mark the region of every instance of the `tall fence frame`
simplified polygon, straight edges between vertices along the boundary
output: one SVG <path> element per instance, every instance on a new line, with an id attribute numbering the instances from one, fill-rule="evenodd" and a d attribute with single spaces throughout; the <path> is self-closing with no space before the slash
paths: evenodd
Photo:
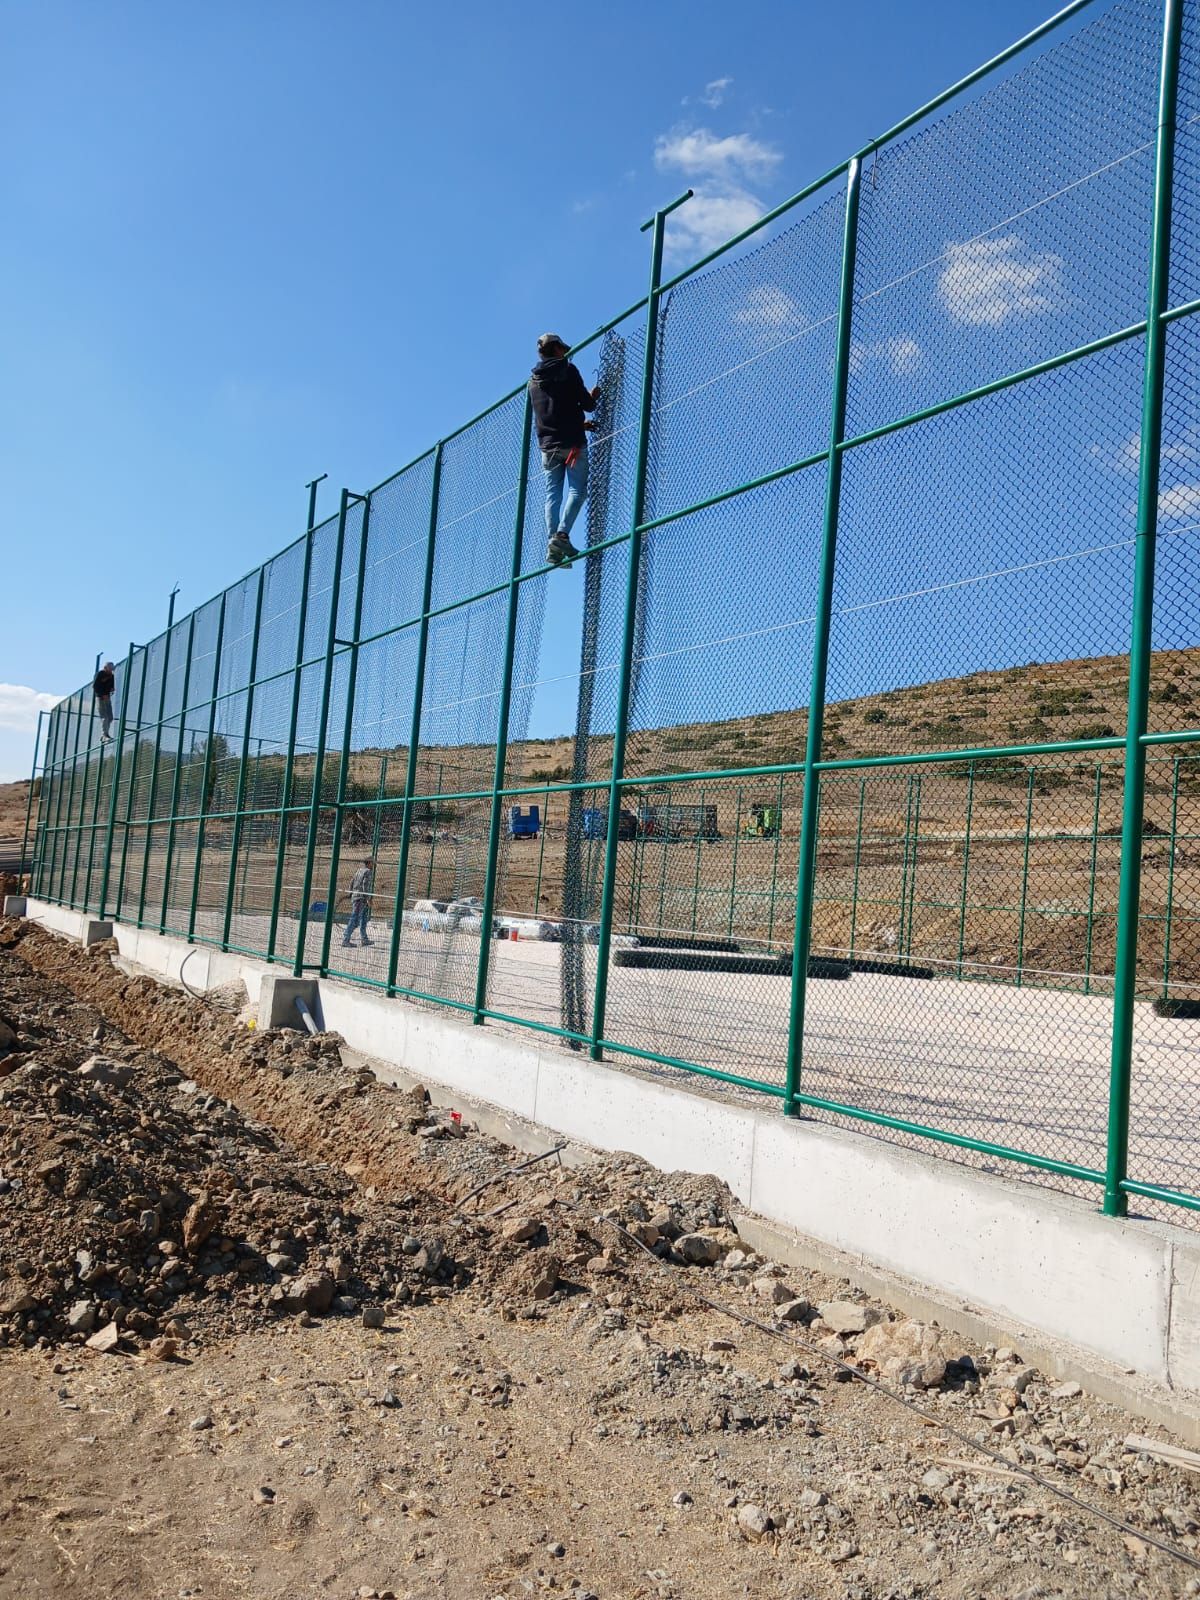
<path id="1" fill-rule="evenodd" d="M 303 539 L 207 604 L 146 645 L 132 646 L 118 669 L 119 730 L 111 746 L 99 744 L 84 688 L 50 711 L 33 768 L 41 783 L 32 885 L 35 895 L 161 931 L 458 1010 L 477 1024 L 494 1021 L 546 1033 L 590 1052 L 679 1070 L 778 1097 L 785 1114 L 823 1114 L 1036 1171 L 1101 1194 L 1105 1213 L 1124 1216 L 1130 1197 L 1200 1212 L 1200 1172 L 1185 1185 L 1143 1181 L 1130 1171 L 1130 1148 L 1148 757 L 1174 761 L 1163 974 L 1169 977 L 1180 769 L 1200 727 L 1151 728 L 1150 716 L 1168 333 L 1200 312 L 1200 299 L 1171 300 L 1172 223 L 1184 180 L 1176 154 L 1184 38 L 1200 33 L 1200 9 L 1190 0 L 1166 0 L 1157 8 L 1159 48 L 1143 317 L 887 420 L 857 426 L 848 415 L 848 388 L 861 355 L 860 202 L 875 158 L 950 103 L 1022 58 L 1086 11 L 1107 12 L 1100 0 L 1078 0 L 687 270 L 663 277 L 666 218 L 686 196 L 652 218 L 649 292 L 576 347 L 584 351 L 632 320 L 644 327 L 630 521 L 590 542 L 583 559 L 624 561 L 614 714 L 607 770 L 568 782 L 512 773 L 514 710 L 526 593 L 551 571 L 527 554 L 538 533 L 531 489 L 531 415 L 524 388 L 514 390 L 365 495 L 342 490 L 337 517 L 307 529 Z M 822 797 L 835 779 L 859 783 L 849 946 L 854 954 L 867 786 L 878 774 L 956 772 L 967 777 L 958 968 L 961 977 L 979 765 L 1062 759 L 1095 767 L 1090 896 L 1095 896 L 1103 762 L 1121 760 L 1120 860 L 1103 1160 L 1073 1161 L 875 1109 L 812 1088 L 807 1044 L 819 889 Z M 1143 349 L 1125 728 L 1101 735 L 839 756 L 829 751 L 827 731 L 845 466 L 867 447 L 1115 349 Z M 728 925 L 733 932 L 743 796 L 754 783 L 801 788 L 795 881 L 780 888 L 795 915 L 778 918 L 790 949 L 786 1062 L 779 1082 L 641 1045 L 610 1025 L 614 935 L 635 924 L 632 887 L 626 914 L 618 907 L 622 811 L 637 798 L 683 785 L 738 785 Z M 646 544 L 654 534 L 788 481 L 820 475 L 822 505 L 808 697 L 803 757 L 690 771 L 627 770 Z M 649 492 L 662 387 L 658 318 L 673 293 L 750 240 L 770 241 L 772 228 L 810 201 L 840 193 L 841 230 L 825 442 L 794 459 L 658 515 Z M 469 978 L 454 995 L 432 982 L 402 981 L 401 962 L 417 832 L 432 834 L 427 888 L 432 888 L 441 812 L 478 806 L 485 817 L 473 866 L 484 932 L 504 903 L 504 808 L 577 793 L 605 809 L 590 1030 L 567 1028 L 488 1003 L 496 946 L 481 936 Z M 432 786 L 422 740 L 443 627 L 468 626 L 495 604 L 501 659 L 496 687 L 477 697 L 489 706 L 491 742 L 479 758 L 480 782 Z M 338 886 L 346 877 L 345 821 L 350 812 L 373 818 L 373 856 L 386 827 L 397 834 L 387 962 L 381 976 L 338 968 L 330 945 Z M 513 506 L 510 542 L 474 592 L 446 599 L 437 580 L 474 508 L 456 517 L 457 451 L 485 450 L 491 427 L 500 431 Z M 356 730 L 356 681 L 367 651 L 401 635 L 413 691 L 383 752 L 374 797 L 353 793 L 353 759 L 367 748 Z M 382 618 L 363 604 L 378 508 L 402 479 L 425 494 L 424 541 L 408 544 L 415 610 Z M 262 949 L 236 940 L 235 906 L 252 869 L 243 844 L 275 829 L 269 930 Z M 263 673 L 261 652 L 278 565 L 303 550 L 293 656 Z M 213 839 L 228 840 L 218 935 L 197 926 Z M 280 910 L 293 844 L 304 847 L 295 937 Z M 255 736 L 263 700 L 277 694 L 288 705 L 287 740 Z M 1018 911 L 1023 948 L 1036 779 L 1031 765 L 1025 791 L 1025 868 Z M 767 945 L 774 952 L 780 829 L 776 828 Z M 914 831 L 910 781 L 905 838 L 921 841 L 919 776 Z M 907 841 L 899 922 L 911 921 Z M 217 732 L 224 707 L 241 715 L 236 736 Z M 151 878 L 161 835 L 166 844 L 161 884 Z M 1094 920 L 1089 902 L 1087 930 L 1089 984 Z M 702 847 L 696 842 L 696 895 L 700 894 Z M 327 828 L 328 862 L 317 858 Z"/>

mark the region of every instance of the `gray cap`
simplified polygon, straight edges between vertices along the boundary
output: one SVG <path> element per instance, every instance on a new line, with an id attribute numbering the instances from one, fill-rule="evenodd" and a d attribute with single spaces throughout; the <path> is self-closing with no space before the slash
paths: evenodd
<path id="1" fill-rule="evenodd" d="M 548 347 L 560 346 L 564 349 L 570 348 L 567 342 L 557 333 L 547 332 L 538 336 L 537 345 L 539 352 L 544 354 Z"/>

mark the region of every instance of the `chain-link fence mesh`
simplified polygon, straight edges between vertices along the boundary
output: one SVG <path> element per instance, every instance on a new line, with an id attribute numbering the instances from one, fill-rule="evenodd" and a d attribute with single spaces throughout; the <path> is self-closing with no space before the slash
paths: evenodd
<path id="1" fill-rule="evenodd" d="M 774 1093 L 788 1109 L 1105 1199 L 1186 1218 L 1200 1193 L 1200 668 L 1200 334 L 1200 0 L 1125 0 L 1075 9 L 969 87 L 870 147 L 744 242 L 675 277 L 575 352 L 587 384 L 599 383 L 582 557 L 561 570 L 546 566 L 546 477 L 521 390 L 303 537 L 118 666 L 113 739 L 103 740 L 90 686 L 50 712 L 42 753 L 33 888 L 41 897 L 526 1029 L 671 1077 L 704 1072 L 727 1094 Z M 1112 1073 L 1132 1086 L 1127 1158 L 1109 1115 Z"/>

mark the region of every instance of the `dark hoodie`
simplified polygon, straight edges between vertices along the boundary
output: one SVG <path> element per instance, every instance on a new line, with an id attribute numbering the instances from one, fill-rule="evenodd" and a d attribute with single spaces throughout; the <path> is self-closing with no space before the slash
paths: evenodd
<path id="1" fill-rule="evenodd" d="M 585 444 L 584 412 L 593 410 L 596 405 L 578 370 L 566 356 L 539 360 L 532 370 L 529 387 L 539 446 L 543 452 L 581 447 Z"/>
<path id="2" fill-rule="evenodd" d="M 93 693 L 98 698 L 106 698 L 112 695 L 115 685 L 114 673 L 102 668 L 96 675 L 93 681 Z"/>

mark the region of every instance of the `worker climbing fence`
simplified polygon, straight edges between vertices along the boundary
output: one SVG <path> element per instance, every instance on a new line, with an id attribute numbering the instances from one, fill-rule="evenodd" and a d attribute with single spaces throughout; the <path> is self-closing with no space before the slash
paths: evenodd
<path id="1" fill-rule="evenodd" d="M 653 218 L 650 292 L 574 351 L 601 384 L 583 555 L 564 571 L 546 566 L 542 476 L 522 387 L 369 492 L 342 491 L 337 514 L 117 665 L 115 738 L 102 743 L 89 689 L 61 701 L 46 721 L 33 886 L 35 896 L 520 1029 L 664 1076 L 704 1074 L 724 1093 L 772 1095 L 789 1114 L 819 1117 L 1099 1198 L 1106 1210 L 1200 1211 L 1200 263 L 1200 0 L 1081 0 L 703 260 L 680 271 L 667 208 Z M 349 881 L 370 859 L 369 916 L 351 941 Z"/>

